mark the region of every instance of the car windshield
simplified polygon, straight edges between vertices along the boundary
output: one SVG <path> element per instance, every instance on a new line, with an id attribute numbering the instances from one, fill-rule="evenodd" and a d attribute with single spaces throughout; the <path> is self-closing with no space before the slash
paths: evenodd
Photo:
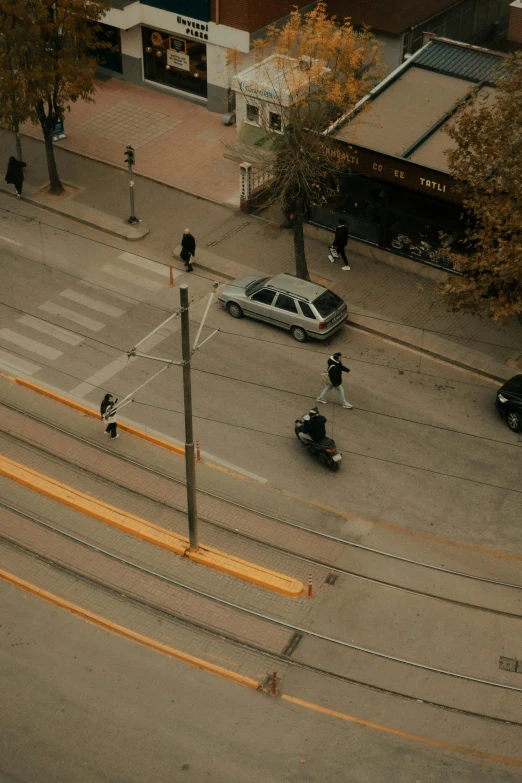
<path id="1" fill-rule="evenodd" d="M 265 277 L 254 281 L 245 287 L 245 295 L 249 296 L 261 289 L 265 283 L 269 278 Z"/>
<path id="2" fill-rule="evenodd" d="M 340 307 L 345 304 L 342 299 L 330 290 L 327 290 L 313 301 L 313 304 L 322 317 L 326 317 L 334 312 Z"/>

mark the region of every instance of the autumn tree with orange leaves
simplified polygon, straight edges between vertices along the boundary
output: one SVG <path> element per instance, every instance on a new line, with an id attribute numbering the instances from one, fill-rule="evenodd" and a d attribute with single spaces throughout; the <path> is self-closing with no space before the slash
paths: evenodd
<path id="1" fill-rule="evenodd" d="M 505 58 L 495 92 L 477 96 L 469 107 L 463 108 L 454 126 L 448 129 L 448 133 L 456 143 L 457 147 L 447 153 L 451 172 L 458 182 L 458 189 L 462 195 L 466 222 L 464 245 L 466 252 L 457 256 L 448 250 L 442 252 L 463 274 L 458 277 L 453 277 L 439 289 L 453 312 L 463 310 L 491 318 L 500 323 L 516 315 L 522 323 L 522 52 Z"/>
<path id="2" fill-rule="evenodd" d="M 254 166 L 264 172 L 269 183 L 268 202 L 279 204 L 293 228 L 296 275 L 305 279 L 309 278 L 305 250 L 303 225 L 309 206 L 326 202 L 336 194 L 339 176 L 348 169 L 336 141 L 327 132 L 334 122 L 351 110 L 374 85 L 378 76 L 379 52 L 376 41 L 367 30 L 355 30 L 347 18 L 342 21 L 328 16 L 326 2 L 319 2 L 314 9 L 304 14 L 294 8 L 285 24 L 270 26 L 265 36 L 253 41 L 253 51 L 259 91 L 271 95 L 272 112 L 264 111 L 262 101 L 258 101 L 260 124 L 264 133 L 264 142 L 258 152 L 253 148 L 249 157 Z M 228 63 L 237 71 L 240 59 L 235 51 L 229 54 Z M 255 103 L 255 86 L 250 82 L 247 87 L 250 103 Z"/>

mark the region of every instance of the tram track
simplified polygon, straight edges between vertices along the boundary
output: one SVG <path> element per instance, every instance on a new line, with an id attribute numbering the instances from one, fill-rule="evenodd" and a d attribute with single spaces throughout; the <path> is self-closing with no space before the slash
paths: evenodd
<path id="1" fill-rule="evenodd" d="M 270 670 L 276 666 L 282 664 L 313 673 L 320 676 L 410 702 L 424 705 L 448 712 L 508 726 L 522 727 L 522 722 L 486 713 L 446 704 L 394 689 L 382 686 L 321 667 L 308 662 L 291 658 L 296 646 L 288 645 L 279 653 L 171 610 L 152 600 L 120 586 L 98 578 L 70 564 L 65 563 L 13 536 L 0 532 L 0 546 L 12 548 L 74 578 L 79 579 L 110 594 L 119 600 L 127 600 L 140 607 L 172 621 L 233 645 L 262 655 L 270 665 Z M 381 658 L 416 667 L 435 674 L 465 681 L 470 684 L 487 688 L 499 688 L 504 691 L 520 693 L 522 689 L 508 684 L 494 682 L 403 660 L 347 643 L 260 613 L 197 589 L 167 575 L 154 571 L 72 534 L 62 530 L 41 515 L 37 516 L 0 499 L 0 507 L 22 519 L 43 528 L 52 536 L 63 536 L 79 547 L 86 548 L 101 558 L 107 558 L 139 573 L 150 580 L 172 585 L 224 606 L 230 611 L 246 613 L 254 617 L 261 623 L 271 623 L 292 632 L 314 637 L 330 644 L 358 650 Z"/>
<path id="2" fill-rule="evenodd" d="M 343 568 L 333 563 L 248 534 L 200 514 L 200 521 L 214 528 L 272 550 L 306 564 L 307 570 L 311 568 L 324 570 L 318 575 L 325 578 L 330 573 L 356 579 L 424 598 L 517 620 L 522 619 L 522 613 L 487 606 L 407 586 L 382 578 L 367 575 L 353 569 Z M 341 538 L 256 509 L 206 489 L 198 489 L 198 494 L 214 499 L 233 509 L 247 512 L 308 535 L 366 553 L 371 556 L 386 558 L 413 567 L 435 572 L 444 576 L 483 583 L 492 587 L 517 591 L 522 591 L 522 584 L 512 583 L 419 561 Z M 115 486 L 128 493 L 153 503 L 159 503 L 165 508 L 182 515 L 186 515 L 186 506 L 174 504 L 163 499 L 91 470 L 78 462 L 72 461 L 70 457 L 64 458 L 52 450 L 0 426 L 0 434 L 54 460 L 70 466 L 110 486 Z M 109 448 L 83 437 L 32 413 L 28 413 L 11 404 L 2 401 L 1 405 L 67 437 L 114 458 L 114 452 Z M 184 487 L 185 481 L 125 455 L 118 454 L 118 460 L 157 477 Z"/>

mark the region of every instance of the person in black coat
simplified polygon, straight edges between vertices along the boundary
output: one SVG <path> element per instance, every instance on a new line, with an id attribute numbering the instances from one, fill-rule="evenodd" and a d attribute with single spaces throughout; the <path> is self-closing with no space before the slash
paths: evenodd
<path id="1" fill-rule="evenodd" d="M 196 244 L 194 236 L 190 232 L 189 228 L 185 228 L 181 244 L 181 248 L 180 256 L 186 266 L 188 272 L 193 272 L 192 260 L 195 256 L 196 248 Z"/>
<path id="2" fill-rule="evenodd" d="M 341 219 L 335 230 L 335 236 L 332 245 L 337 251 L 344 262 L 343 270 L 349 271 L 350 267 L 345 253 L 345 249 L 347 245 L 349 236 L 347 227 L 344 220 Z M 330 262 L 335 262 L 333 256 L 329 255 Z"/>
<path id="3" fill-rule="evenodd" d="M 319 442 L 326 437 L 326 417 L 319 415 L 317 408 L 315 408 L 310 410 L 308 415 L 304 417 L 303 422 L 298 428 L 298 431 L 308 435 L 315 442 Z"/>
<path id="4" fill-rule="evenodd" d="M 328 360 L 327 372 L 330 382 L 323 390 L 317 400 L 322 403 L 327 404 L 324 398 L 328 392 L 335 388 L 338 392 L 343 407 L 349 409 L 354 407 L 346 400 L 342 383 L 342 372 L 351 372 L 347 367 L 342 364 L 342 354 L 336 351 Z"/>
<path id="5" fill-rule="evenodd" d="M 5 178 L 6 184 L 13 184 L 18 198 L 21 198 L 24 176 L 24 169 L 26 166 L 26 162 L 18 161 L 13 155 L 9 159 L 7 171 Z"/>

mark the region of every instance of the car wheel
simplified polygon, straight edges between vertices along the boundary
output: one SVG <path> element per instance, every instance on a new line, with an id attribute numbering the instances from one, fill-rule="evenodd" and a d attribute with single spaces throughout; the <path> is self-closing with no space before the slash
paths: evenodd
<path id="1" fill-rule="evenodd" d="M 243 316 L 243 312 L 241 308 L 237 303 L 233 302 L 229 302 L 226 307 L 229 314 L 234 318 L 238 319 Z"/>
<path id="2" fill-rule="evenodd" d="M 515 432 L 522 432 L 522 419 L 520 415 L 517 411 L 511 410 L 507 414 L 507 423 L 510 429 Z"/>
<path id="3" fill-rule="evenodd" d="M 307 341 L 308 337 L 307 333 L 302 327 L 294 326 L 291 330 L 291 334 L 296 341 L 303 343 Z"/>

